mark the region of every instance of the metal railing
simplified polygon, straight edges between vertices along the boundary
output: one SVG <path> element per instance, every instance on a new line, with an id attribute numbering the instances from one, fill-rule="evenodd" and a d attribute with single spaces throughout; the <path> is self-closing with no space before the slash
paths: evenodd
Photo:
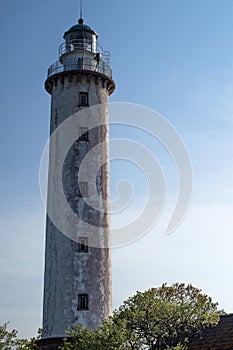
<path id="1" fill-rule="evenodd" d="M 71 71 L 84 71 L 82 70 L 95 72 L 103 74 L 111 78 L 112 76 L 112 72 L 110 66 L 106 64 L 106 63 L 102 61 L 98 62 L 96 59 L 92 58 L 88 58 L 82 57 L 84 58 L 66 58 L 62 64 L 58 61 L 50 66 L 48 70 L 48 77 L 52 77 L 51 76 L 62 72 Z"/>
<path id="2" fill-rule="evenodd" d="M 111 55 L 109 51 L 105 51 L 96 41 L 92 41 L 85 39 L 74 39 L 76 40 L 71 40 L 63 42 L 60 46 L 59 49 L 59 57 L 76 50 L 78 51 L 85 52 L 85 51 L 89 52 L 93 54 L 100 54 L 101 57 L 104 62 L 108 65 L 110 65 L 110 55 Z"/>

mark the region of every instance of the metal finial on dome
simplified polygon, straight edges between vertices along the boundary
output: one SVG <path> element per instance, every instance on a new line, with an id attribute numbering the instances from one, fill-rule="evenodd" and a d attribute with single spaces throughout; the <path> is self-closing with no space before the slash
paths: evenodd
<path id="1" fill-rule="evenodd" d="M 83 24 L 84 21 L 82 17 L 83 17 L 83 5 L 82 0 L 80 0 L 80 17 L 78 21 L 79 24 Z"/>

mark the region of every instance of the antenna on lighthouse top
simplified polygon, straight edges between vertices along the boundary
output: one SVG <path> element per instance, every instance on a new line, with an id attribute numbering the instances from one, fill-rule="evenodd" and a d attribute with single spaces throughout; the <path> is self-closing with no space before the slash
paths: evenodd
<path id="1" fill-rule="evenodd" d="M 79 24 L 83 24 L 83 22 L 84 22 L 82 17 L 83 13 L 83 8 L 82 4 L 83 6 L 82 0 L 80 0 L 80 17 L 78 21 Z"/>
<path id="2" fill-rule="evenodd" d="M 83 5 L 82 0 L 80 0 L 80 18 L 82 18 L 83 12 Z"/>

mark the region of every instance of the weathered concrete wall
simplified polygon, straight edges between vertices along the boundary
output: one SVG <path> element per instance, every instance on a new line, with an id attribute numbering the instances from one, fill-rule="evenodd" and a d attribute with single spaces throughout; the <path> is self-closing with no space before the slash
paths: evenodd
<path id="1" fill-rule="evenodd" d="M 82 324 L 86 327 L 95 328 L 111 313 L 111 262 L 109 249 L 89 247 L 88 253 L 78 252 L 78 243 L 61 233 L 47 217 L 46 234 L 45 273 L 44 290 L 43 325 L 43 337 L 57 337 L 65 335 L 65 331 L 78 324 Z M 109 237 L 109 217 L 98 211 L 92 210 L 85 203 L 84 199 L 78 196 L 78 169 L 82 160 L 92 147 L 105 140 L 105 146 L 101 148 L 99 158 L 109 161 L 109 151 L 108 147 L 109 129 L 105 128 L 97 128 L 90 133 L 88 142 L 75 143 L 68 153 L 65 162 L 63 172 L 63 186 L 67 200 L 74 212 L 87 221 L 95 223 L 93 229 L 96 236 L 107 241 Z M 57 80 L 53 86 L 51 112 L 51 133 L 67 118 L 79 110 L 79 92 L 88 92 L 90 106 L 108 102 L 108 92 L 104 81 L 91 74 L 83 74 L 76 75 L 68 74 Z M 109 197 L 109 166 L 107 165 L 98 172 L 95 184 L 88 184 L 88 191 L 97 184 L 101 187 L 102 195 L 98 198 L 104 198 L 107 202 L 99 203 L 104 212 L 108 209 Z M 83 293 L 89 295 L 89 310 L 78 310 L 78 295 Z M 48 192 L 52 191 L 53 183 L 56 179 L 56 171 L 50 169 Z M 89 232 L 85 232 L 81 222 L 77 228 L 78 235 L 88 237 Z M 99 116 L 108 124 L 108 115 L 107 111 Z M 88 127 L 88 120 L 86 125 L 80 125 L 80 127 Z M 87 171 L 92 172 L 91 164 Z"/>

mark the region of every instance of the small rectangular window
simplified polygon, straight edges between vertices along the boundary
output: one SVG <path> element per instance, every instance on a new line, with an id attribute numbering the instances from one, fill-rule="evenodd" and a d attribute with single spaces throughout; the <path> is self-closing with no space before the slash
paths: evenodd
<path id="1" fill-rule="evenodd" d="M 84 92 L 80 92 L 79 95 L 79 106 L 86 106 L 90 105 L 88 103 L 88 93 Z"/>
<path id="2" fill-rule="evenodd" d="M 84 141 L 88 142 L 89 141 L 88 132 L 88 128 L 84 127 L 80 127 L 79 136 L 79 141 Z"/>
<path id="3" fill-rule="evenodd" d="M 79 294 L 78 297 L 78 305 L 77 309 L 80 310 L 88 310 L 88 294 Z"/>
<path id="4" fill-rule="evenodd" d="M 88 195 L 88 184 L 85 182 L 79 182 L 78 186 L 79 188 L 79 196 L 84 197 Z"/>
<path id="5" fill-rule="evenodd" d="M 78 252 L 88 253 L 88 241 L 87 237 L 81 237 L 79 238 L 78 247 Z"/>

